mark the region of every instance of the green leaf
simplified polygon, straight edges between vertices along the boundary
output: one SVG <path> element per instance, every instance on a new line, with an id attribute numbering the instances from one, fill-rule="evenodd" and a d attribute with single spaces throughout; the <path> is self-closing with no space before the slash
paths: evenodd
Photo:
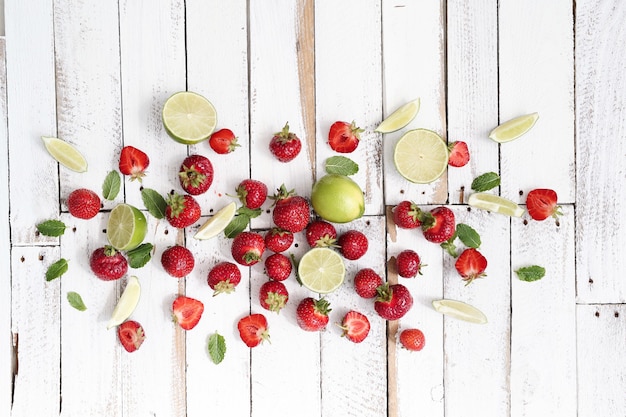
<path id="1" fill-rule="evenodd" d="M 51 281 L 63 275 L 68 269 L 68 260 L 62 258 L 49 266 L 46 272 L 46 281 Z"/>
<path id="2" fill-rule="evenodd" d="M 296 259 L 294 254 L 293 253 L 289 253 L 291 254 L 289 255 L 292 262 L 293 268 L 295 275 L 296 280 L 300 285 L 301 286 L 303 285 L 299 275 L 298 272 L 299 261 Z"/>
<path id="3" fill-rule="evenodd" d="M 537 265 L 532 265 L 534 266 L 522 267 L 515 271 L 518 276 L 518 278 L 522 281 L 530 282 L 539 280 L 545 276 L 545 268 Z"/>
<path id="4" fill-rule="evenodd" d="M 36 225 L 37 230 L 43 235 L 57 237 L 63 235 L 66 228 L 66 225 L 62 222 L 58 220 L 48 220 Z"/>
<path id="5" fill-rule="evenodd" d="M 237 214 L 242 214 L 246 216 L 250 219 L 255 218 L 261 215 L 262 211 L 260 208 L 256 209 L 251 209 L 245 206 L 242 206 L 237 209 Z"/>
<path id="6" fill-rule="evenodd" d="M 140 268 L 146 265 L 150 261 L 151 257 L 151 252 L 154 246 L 150 243 L 143 243 L 133 250 L 126 252 L 129 260 L 129 266 L 136 269 Z"/>
<path id="7" fill-rule="evenodd" d="M 450 255 L 455 258 L 459 256 L 458 255 L 454 242 L 457 236 L 457 231 L 455 231 L 455 233 L 446 241 L 441 243 L 440 246 L 450 254 Z"/>
<path id="8" fill-rule="evenodd" d="M 470 248 L 479 248 L 481 244 L 481 239 L 479 234 L 471 227 L 462 223 L 458 223 L 456 229 L 456 234 L 463 244 Z"/>
<path id="9" fill-rule="evenodd" d="M 218 364 L 222 362 L 225 356 L 226 350 L 226 346 L 224 337 L 217 333 L 213 333 L 209 338 L 208 343 L 208 351 L 211 359 L 213 363 Z"/>
<path id="10" fill-rule="evenodd" d="M 224 235 L 228 238 L 233 238 L 246 229 L 250 221 L 250 217 L 244 214 L 240 214 L 235 216 L 227 226 L 224 230 Z"/>
<path id="11" fill-rule="evenodd" d="M 500 177 L 497 173 L 493 172 L 488 172 L 481 175 L 474 179 L 471 185 L 472 189 L 478 192 L 486 191 L 494 188 L 500 185 Z"/>
<path id="12" fill-rule="evenodd" d="M 152 216 L 158 219 L 162 219 L 165 217 L 165 213 L 167 205 L 167 203 L 163 197 L 156 191 L 152 189 L 146 188 L 142 188 L 141 193 L 142 199 L 145 206 Z"/>
<path id="13" fill-rule="evenodd" d="M 352 160 L 346 157 L 342 156 L 331 156 L 326 161 L 325 169 L 328 174 L 337 174 L 347 176 L 353 175 L 357 173 L 359 169 L 358 164 Z"/>
<path id="14" fill-rule="evenodd" d="M 114 200 L 118 194 L 120 190 L 121 186 L 121 180 L 120 175 L 117 171 L 113 170 L 107 174 L 103 183 L 102 189 L 103 197 L 107 200 Z"/>
<path id="15" fill-rule="evenodd" d="M 67 299 L 70 305 L 79 311 L 85 311 L 87 308 L 84 303 L 81 296 L 78 293 L 71 291 L 67 293 Z"/>

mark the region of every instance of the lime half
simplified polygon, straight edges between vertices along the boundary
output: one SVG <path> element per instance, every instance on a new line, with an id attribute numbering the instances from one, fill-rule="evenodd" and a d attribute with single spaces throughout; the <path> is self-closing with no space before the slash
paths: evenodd
<path id="1" fill-rule="evenodd" d="M 375 131 L 382 133 L 390 133 L 401 129 L 409 124 L 416 116 L 420 108 L 420 99 L 418 98 L 403 105 L 397 109 L 395 111 L 379 124 Z"/>
<path id="2" fill-rule="evenodd" d="M 79 173 L 87 171 L 87 162 L 83 155 L 71 144 L 55 137 L 41 136 L 42 139 L 47 150 L 52 157 L 58 162 L 69 169 Z"/>
<path id="3" fill-rule="evenodd" d="M 468 204 L 473 207 L 497 213 L 514 217 L 521 217 L 524 212 L 524 209 L 514 202 L 510 200 L 488 193 L 472 193 L 468 199 Z"/>
<path id="4" fill-rule="evenodd" d="M 338 253 L 331 249 L 327 248 L 313 248 L 304 254 L 301 259 L 298 266 L 298 275 L 303 286 L 312 291 L 322 294 L 326 294 L 334 291 L 343 283 L 345 275 L 345 266 L 342 258 Z"/>
<path id="5" fill-rule="evenodd" d="M 217 120 L 217 116 L 215 108 L 207 99 L 200 95 L 192 92 L 177 92 L 169 97 L 165 103 L 162 112 L 162 118 L 164 126 L 168 134 L 177 142 L 190 145 L 200 142 L 209 138 L 216 126 Z"/>
<path id="6" fill-rule="evenodd" d="M 396 168 L 401 175 L 408 180 L 414 183 L 430 183 L 436 180 L 443 174 L 447 167 L 449 154 L 447 146 L 445 142 L 439 135 L 432 131 L 425 129 L 415 129 L 406 133 L 400 138 L 395 147 L 394 154 L 394 161 Z"/>
<path id="7" fill-rule="evenodd" d="M 226 228 L 235 215 L 237 207 L 235 202 L 231 202 L 219 210 L 200 227 L 193 237 L 199 240 L 204 240 L 212 238 L 216 236 Z"/>
<path id="8" fill-rule="evenodd" d="M 107 329 L 117 326 L 124 322 L 134 311 L 139 301 L 141 290 L 138 278 L 135 276 L 130 276 L 128 280 L 127 284 L 114 309 L 111 317 L 107 325 Z"/>
<path id="9" fill-rule="evenodd" d="M 479 309 L 469 304 L 460 301 L 447 299 L 440 300 L 434 300 L 432 304 L 435 310 L 445 315 L 458 319 L 478 324 L 483 324 L 487 323 L 487 317 Z"/>
<path id="10" fill-rule="evenodd" d="M 111 245 L 117 250 L 126 251 L 134 249 L 142 243 L 147 233 L 147 222 L 143 213 L 133 206 L 126 204 L 119 204 L 111 210 L 107 226 L 107 237 Z"/>
<path id="11" fill-rule="evenodd" d="M 521 136 L 530 130 L 534 126 L 539 116 L 537 112 L 517 117 L 501 124 L 492 130 L 489 135 L 489 138 L 496 142 L 501 143 L 509 142 Z"/>

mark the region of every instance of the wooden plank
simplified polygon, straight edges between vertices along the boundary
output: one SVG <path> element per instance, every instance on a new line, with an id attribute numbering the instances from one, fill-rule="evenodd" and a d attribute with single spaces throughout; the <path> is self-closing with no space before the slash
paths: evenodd
<path id="1" fill-rule="evenodd" d="M 576 305 L 576 316 L 578 336 L 577 340 L 578 392 L 578 417 L 585 417 L 597 416 L 616 417 L 626 414 L 626 397 L 624 393 L 626 389 L 626 359 L 623 349 L 618 348 L 626 337 L 626 326 L 624 322 L 626 315 L 626 305 L 605 304 L 601 305 Z"/>
<path id="2" fill-rule="evenodd" d="M 626 173 L 622 168 L 626 151 L 626 145 L 623 139 L 626 135 L 626 97 L 621 93 L 626 87 L 626 78 L 623 71 L 626 61 L 622 46 L 626 41 L 626 34 L 620 28 L 626 17 L 626 4 L 618 1 L 589 1 L 576 3 L 576 133 L 577 164 L 576 168 L 577 220 L 576 227 L 577 293 L 579 301 L 585 303 L 626 302 L 626 284 L 618 272 L 626 269 L 626 262 L 621 250 L 626 242 L 626 226 L 622 220 L 626 215 L 626 206 L 621 198 L 626 192 Z"/>

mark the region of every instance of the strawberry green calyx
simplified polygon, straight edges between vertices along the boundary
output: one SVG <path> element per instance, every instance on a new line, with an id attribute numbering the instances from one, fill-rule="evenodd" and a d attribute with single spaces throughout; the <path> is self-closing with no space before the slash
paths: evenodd
<path id="1" fill-rule="evenodd" d="M 220 294 L 225 293 L 223 294 L 228 294 L 232 293 L 235 289 L 235 285 L 228 280 L 223 280 L 225 281 L 221 281 L 215 285 L 213 295 L 214 297 Z"/>
<path id="2" fill-rule="evenodd" d="M 360 133 L 364 132 L 364 129 L 361 128 L 356 125 L 355 121 L 352 121 L 350 125 L 350 129 L 353 134 L 356 138 L 360 140 Z"/>
<path id="3" fill-rule="evenodd" d="M 114 247 L 110 245 L 106 245 L 104 248 L 104 254 L 108 257 L 114 256 L 117 252 L 117 251 Z"/>
<path id="4" fill-rule="evenodd" d="M 183 212 L 186 207 L 185 200 L 184 196 L 177 194 L 170 194 L 168 198 L 167 203 L 171 209 L 171 214 L 173 217 L 177 217 Z"/>
<path id="5" fill-rule="evenodd" d="M 287 301 L 287 295 L 281 294 L 274 292 L 269 292 L 265 301 L 268 306 L 270 311 L 277 313 L 284 307 Z"/>
<path id="6" fill-rule="evenodd" d="M 330 302 L 324 298 L 321 298 L 315 301 L 315 303 L 314 308 L 317 313 L 321 315 L 328 315 L 330 311 L 333 311 L 330 307 Z"/>
<path id="7" fill-rule="evenodd" d="M 278 201 L 286 199 L 292 196 L 296 195 L 294 189 L 290 190 L 287 190 L 286 186 L 283 184 L 277 189 L 277 193 L 270 197 L 270 199 L 274 200 L 274 204 L 272 205 L 275 205 Z"/>
<path id="8" fill-rule="evenodd" d="M 243 257 L 244 262 L 247 264 L 255 263 L 261 260 L 261 257 L 257 252 L 253 251 L 249 251 L 244 254 Z"/>
<path id="9" fill-rule="evenodd" d="M 380 286 L 376 289 L 377 295 L 376 301 L 378 301 L 386 303 L 390 301 L 392 301 L 391 300 L 393 296 L 393 291 L 390 287 L 388 281 Z"/>
<path id="10" fill-rule="evenodd" d="M 179 174 L 182 182 L 185 187 L 193 187 L 195 188 L 201 186 L 204 182 L 206 180 L 207 176 L 199 171 L 194 165 L 187 167 L 183 164 L 182 170 Z"/>
<path id="11" fill-rule="evenodd" d="M 290 141 L 294 139 L 296 136 L 294 133 L 290 132 L 288 122 L 287 122 L 281 131 L 275 133 L 275 137 L 277 137 L 278 141 L 282 143 L 285 143 Z"/>

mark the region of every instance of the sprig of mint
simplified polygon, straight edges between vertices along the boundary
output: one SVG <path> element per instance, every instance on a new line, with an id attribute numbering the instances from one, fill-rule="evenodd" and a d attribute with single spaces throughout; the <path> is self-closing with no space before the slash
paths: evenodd
<path id="1" fill-rule="evenodd" d="M 48 267 L 45 276 L 48 282 L 60 277 L 68 270 L 68 260 L 62 258 L 57 261 Z"/>
<path id="2" fill-rule="evenodd" d="M 527 282 L 531 282 L 539 280 L 545 276 L 545 268 L 537 265 L 534 265 L 526 267 L 522 267 L 514 271 L 520 280 Z"/>
<path id="3" fill-rule="evenodd" d="M 156 191 L 152 189 L 146 188 L 141 189 L 141 194 L 144 205 L 151 215 L 157 219 L 162 219 L 165 217 L 165 213 L 167 205 L 167 203 L 161 194 Z"/>
<path id="4" fill-rule="evenodd" d="M 36 225 L 37 230 L 43 235 L 48 236 L 57 237 L 63 235 L 65 230 L 67 226 L 61 221 L 57 220 L 48 220 Z"/>
<path id="5" fill-rule="evenodd" d="M 209 355 L 214 364 L 218 364 L 222 362 L 225 356 L 226 350 L 225 338 L 216 332 L 209 337 L 208 344 L 207 348 L 208 348 Z"/>
<path id="6" fill-rule="evenodd" d="M 496 187 L 500 185 L 501 180 L 499 175 L 494 172 L 488 172 L 479 176 L 474 179 L 471 185 L 472 190 L 479 192 L 487 191 Z"/>
<path id="7" fill-rule="evenodd" d="M 107 200 L 114 200 L 118 194 L 120 190 L 121 186 L 121 181 L 120 174 L 115 170 L 113 170 L 107 174 L 103 183 L 102 188 L 103 197 Z"/>
<path id="8" fill-rule="evenodd" d="M 71 291 L 67 293 L 67 299 L 70 305 L 74 308 L 79 311 L 85 311 L 87 308 L 83 301 L 81 295 L 76 292 Z"/>
<path id="9" fill-rule="evenodd" d="M 136 269 L 140 268 L 146 265 L 150 261 L 151 257 L 151 252 L 154 246 L 150 243 L 143 243 L 136 248 L 126 252 L 129 260 L 129 266 Z"/>
<path id="10" fill-rule="evenodd" d="M 347 176 L 353 175 L 357 173 L 359 169 L 358 164 L 352 160 L 346 157 L 342 156 L 332 156 L 327 159 L 325 165 L 325 169 L 328 174 L 335 174 Z"/>
<path id="11" fill-rule="evenodd" d="M 446 241 L 441 243 L 440 246 L 453 257 L 456 258 L 458 255 L 456 250 L 456 246 L 454 243 L 457 237 L 457 233 L 455 230 L 455 233 Z"/>
<path id="12" fill-rule="evenodd" d="M 468 225 L 463 223 L 459 223 L 456 227 L 456 233 L 458 237 L 464 245 L 470 248 L 479 248 L 481 244 L 481 240 L 480 236 L 472 227 Z"/>
<path id="13" fill-rule="evenodd" d="M 242 206 L 237 209 L 236 214 L 237 214 L 231 221 L 224 230 L 224 235 L 228 238 L 233 238 L 245 230 L 248 226 L 251 219 L 257 217 L 262 213 L 262 209 L 250 209 L 244 206 Z"/>

